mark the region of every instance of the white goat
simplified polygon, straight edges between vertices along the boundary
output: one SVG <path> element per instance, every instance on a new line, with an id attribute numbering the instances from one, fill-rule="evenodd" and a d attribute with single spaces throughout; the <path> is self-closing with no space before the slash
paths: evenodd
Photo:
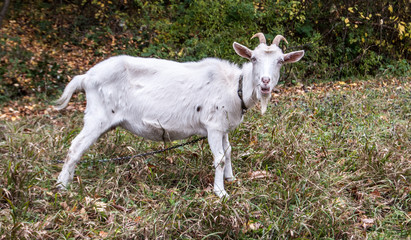
<path id="1" fill-rule="evenodd" d="M 214 193 L 220 197 L 228 196 L 224 188 L 224 178 L 230 181 L 234 180 L 231 163 L 231 148 L 227 134 L 241 123 L 245 110 L 260 101 L 262 115 L 266 111 L 273 87 L 277 84 L 281 66 L 285 63 L 297 62 L 304 56 L 304 50 L 284 54 L 278 46 L 281 39 L 287 42 L 282 35 L 276 36 L 271 45 L 267 45 L 263 33 L 257 33 L 251 38 L 258 37 L 261 43 L 253 51 L 234 41 L 233 47 L 237 54 L 251 61 L 240 68 L 236 65 L 220 59 L 207 58 L 197 62 L 180 63 L 166 60 L 125 56 L 112 57 L 91 68 L 86 74 L 76 76 L 66 87 L 63 94 L 57 102 L 56 110 L 65 108 L 75 90 L 85 90 L 87 101 L 83 129 L 73 140 L 58 180 L 58 187 L 64 189 L 73 178 L 75 167 L 83 154 L 102 134 L 115 127 L 120 126 L 139 136 L 156 141 L 170 141 L 188 138 L 193 135 L 207 136 L 214 159 L 215 174 L 214 185 Z"/>

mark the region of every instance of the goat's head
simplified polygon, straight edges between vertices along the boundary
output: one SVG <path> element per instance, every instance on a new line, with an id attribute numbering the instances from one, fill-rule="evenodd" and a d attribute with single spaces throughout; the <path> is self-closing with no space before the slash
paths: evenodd
<path id="1" fill-rule="evenodd" d="M 288 42 L 282 35 L 277 35 L 274 39 L 271 45 L 267 45 L 265 37 L 263 33 L 257 33 L 251 38 L 257 37 L 259 38 L 260 44 L 253 50 L 250 49 L 236 42 L 233 43 L 233 48 L 239 56 L 249 59 L 251 61 L 252 65 L 253 84 L 256 89 L 257 99 L 261 100 L 261 110 L 263 115 L 266 110 L 268 101 L 270 98 L 272 89 L 277 85 L 280 74 L 280 69 L 283 64 L 298 62 L 304 55 L 304 50 L 284 54 L 279 47 L 280 40 L 284 40 L 287 44 Z"/>

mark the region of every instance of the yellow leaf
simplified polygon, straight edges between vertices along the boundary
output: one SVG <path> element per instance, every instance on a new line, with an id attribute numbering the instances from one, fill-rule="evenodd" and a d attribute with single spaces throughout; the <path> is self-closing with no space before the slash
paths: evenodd
<path id="1" fill-rule="evenodd" d="M 353 7 L 349 7 L 348 10 L 349 12 L 354 13 Z"/>
<path id="2" fill-rule="evenodd" d="M 405 31 L 405 26 L 400 23 L 398 25 L 399 35 L 403 35 Z"/>
<path id="3" fill-rule="evenodd" d="M 184 48 L 182 48 L 178 53 L 177 55 L 180 57 L 182 57 L 184 52 Z"/>
<path id="4" fill-rule="evenodd" d="M 390 12 L 391 14 L 393 12 L 393 8 L 392 5 L 389 5 L 388 9 Z"/>
<path id="5" fill-rule="evenodd" d="M 350 22 L 348 18 L 347 18 L 343 21 L 347 24 Z"/>
<path id="6" fill-rule="evenodd" d="M 360 12 L 360 16 L 361 18 L 365 18 L 362 12 Z"/>

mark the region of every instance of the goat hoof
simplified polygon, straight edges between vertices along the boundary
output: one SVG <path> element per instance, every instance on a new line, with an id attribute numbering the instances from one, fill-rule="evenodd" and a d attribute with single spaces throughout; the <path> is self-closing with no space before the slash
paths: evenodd
<path id="1" fill-rule="evenodd" d="M 57 188 L 57 191 L 61 192 L 62 191 L 66 191 L 67 189 L 66 185 L 64 185 L 61 183 L 57 183 L 56 190 Z"/>
<path id="2" fill-rule="evenodd" d="M 225 179 L 227 182 L 231 183 L 235 181 L 236 179 L 233 177 L 229 177 Z"/>
<path id="3" fill-rule="evenodd" d="M 224 190 L 221 191 L 221 190 L 217 191 L 214 191 L 215 194 L 221 199 L 225 198 L 228 199 L 229 197 L 228 193 Z"/>

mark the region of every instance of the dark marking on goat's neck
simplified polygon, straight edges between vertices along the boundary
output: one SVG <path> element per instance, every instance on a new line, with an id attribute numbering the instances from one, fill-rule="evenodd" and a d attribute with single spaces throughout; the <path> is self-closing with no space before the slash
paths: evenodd
<path id="1" fill-rule="evenodd" d="M 199 112 L 201 111 L 201 106 L 197 106 L 196 111 Z"/>
<path id="2" fill-rule="evenodd" d="M 113 108 L 111 111 L 114 115 L 115 112 Z"/>

